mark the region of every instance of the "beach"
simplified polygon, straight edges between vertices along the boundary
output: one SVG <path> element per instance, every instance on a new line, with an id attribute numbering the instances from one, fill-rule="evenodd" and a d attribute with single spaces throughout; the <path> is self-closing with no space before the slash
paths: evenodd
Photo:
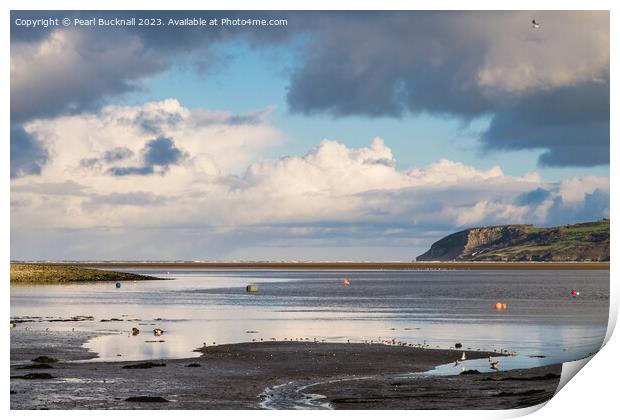
<path id="1" fill-rule="evenodd" d="M 499 409 L 523 407 L 546 401 L 553 395 L 559 381 L 561 365 L 494 373 L 478 373 L 447 376 L 420 376 L 413 373 L 427 371 L 438 365 L 454 362 L 463 353 L 455 350 L 423 349 L 395 345 L 348 343 L 304 342 L 255 342 L 212 346 L 196 349 L 200 354 L 198 358 L 119 362 L 99 362 L 82 345 L 90 336 L 80 332 L 27 331 L 23 329 L 11 333 L 11 409 L 18 409 L 366 409 Z M 490 352 L 467 352 L 469 358 L 485 358 L 492 356 L 501 362 L 501 355 Z M 35 367 L 42 364 L 31 361 L 42 356 L 49 358 L 48 368 Z"/>
<path id="2" fill-rule="evenodd" d="M 557 387 L 563 362 L 587 357 L 598 350 L 604 336 L 609 298 L 609 272 L 598 270 L 538 270 L 533 277 L 530 270 L 392 270 L 217 270 L 192 267 L 160 268 L 137 266 L 127 271 L 160 278 L 147 281 L 93 282 L 62 284 L 11 284 L 11 408 L 16 409 L 496 409 L 527 407 L 550 399 Z M 496 301 L 507 302 L 507 309 L 496 310 Z M 572 287 L 582 292 L 577 297 L 569 294 Z M 496 370 L 491 367 L 488 358 L 499 362 Z M 247 293 L 248 284 L 256 285 L 255 292 Z"/>

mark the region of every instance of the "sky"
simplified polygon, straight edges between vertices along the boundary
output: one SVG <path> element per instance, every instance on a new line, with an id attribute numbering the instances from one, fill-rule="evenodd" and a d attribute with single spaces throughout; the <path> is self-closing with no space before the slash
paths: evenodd
<path id="1" fill-rule="evenodd" d="M 11 258 L 46 260 L 412 260 L 442 236 L 474 226 L 522 223 L 548 226 L 609 218 L 609 12 L 191 12 L 17 12 L 11 12 Z M 179 26 L 168 19 L 200 18 L 286 19 L 286 26 Z M 159 26 L 76 26 L 74 19 L 146 17 L 162 20 Z M 58 24 L 26 26 L 38 19 L 69 17 L 69 25 Z M 541 27 L 531 27 L 533 17 Z"/>

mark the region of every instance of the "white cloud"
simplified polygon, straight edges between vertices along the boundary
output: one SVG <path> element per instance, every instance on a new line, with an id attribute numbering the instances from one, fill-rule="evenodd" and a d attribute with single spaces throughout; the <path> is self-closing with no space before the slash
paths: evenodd
<path id="1" fill-rule="evenodd" d="M 50 161 L 43 170 L 42 179 L 58 180 L 65 179 L 79 180 L 97 191 L 105 191 L 111 188 L 117 191 L 128 192 L 135 188 L 136 177 L 112 180 L 105 173 L 111 166 L 141 166 L 142 152 L 146 143 L 162 134 L 174 141 L 175 146 L 188 155 L 187 165 L 170 167 L 173 176 L 166 178 L 164 183 L 159 177 L 140 177 L 140 183 L 144 188 L 157 190 L 161 193 L 171 193 L 187 187 L 195 181 L 202 182 L 210 178 L 243 170 L 264 149 L 279 142 L 282 135 L 262 118 L 257 118 L 250 124 L 239 123 L 231 124 L 213 122 L 206 125 L 196 123 L 196 114 L 202 114 L 203 110 L 189 110 L 173 99 L 132 107 L 106 106 L 97 114 L 91 113 L 60 117 L 50 120 L 37 120 L 25 126 L 27 131 L 43 143 L 50 153 Z M 113 150 L 128 150 L 122 160 L 107 163 L 102 161 L 93 167 L 83 164 L 89 160 L 95 161 Z M 23 183 L 33 182 L 31 178 L 25 178 Z M 229 119 L 236 116 L 227 113 Z"/>
<path id="2" fill-rule="evenodd" d="M 559 194 L 563 202 L 569 204 L 574 204 L 583 202 L 587 193 L 591 193 L 597 189 L 603 190 L 608 192 L 610 190 L 608 177 L 587 176 L 582 178 L 572 178 L 561 180 L 559 188 Z"/>
<path id="3" fill-rule="evenodd" d="M 505 203 L 483 200 L 470 207 L 457 209 L 447 209 L 448 213 L 452 213 L 456 220 L 456 223 L 460 226 L 472 226 L 484 224 L 511 224 L 524 222 L 524 217 L 528 212 L 529 208 L 526 206 L 518 206 L 511 203 Z"/>
<path id="4" fill-rule="evenodd" d="M 497 15 L 489 14 L 484 24 L 482 44 L 487 48 L 482 64 L 477 74 L 479 86 L 489 89 L 489 94 L 518 93 L 534 89 L 549 89 L 596 81 L 607 76 L 609 67 L 609 14 L 605 12 L 584 12 L 580 13 L 564 12 L 519 12 Z M 475 27 L 480 25 L 479 16 L 472 15 L 470 19 L 464 19 L 466 23 L 464 34 L 476 34 Z M 533 18 L 542 26 L 538 29 L 532 28 L 530 23 Z"/>
<path id="5" fill-rule="evenodd" d="M 50 160 L 39 176 L 27 176 L 12 180 L 12 231 L 17 238 L 31 238 L 39 234 L 69 236 L 72 231 L 77 241 L 86 240 L 79 232 L 89 232 L 89 237 L 123 231 L 137 237 L 152 238 L 153 230 L 184 238 L 182 242 L 198 240 L 192 232 L 199 232 L 230 248 L 232 255 L 251 232 L 264 241 L 276 238 L 298 238 L 300 246 L 350 238 L 372 249 L 390 239 L 399 243 L 439 232 L 448 233 L 458 228 L 476 225 L 511 223 L 545 223 L 580 213 L 588 196 L 597 191 L 608 191 L 608 179 L 593 177 L 565 180 L 559 183 L 544 182 L 537 173 L 509 177 L 498 166 L 482 169 L 443 159 L 428 166 L 398 170 L 392 151 L 381 138 L 374 138 L 367 147 L 351 148 L 337 141 L 325 139 L 305 155 L 266 160 L 260 158 L 263 149 L 281 140 L 283 136 L 266 121 L 264 112 L 236 115 L 205 110 L 188 110 L 173 99 L 137 107 L 105 107 L 98 113 L 35 121 L 27 126 L 28 131 L 46 144 L 50 151 Z M 183 159 L 162 171 L 147 175 L 112 176 L 109 167 L 140 165 L 144 147 L 156 134 L 173 139 L 175 147 L 182 151 Z M 522 195 L 538 189 L 549 191 L 539 202 L 517 199 Z M 84 254 L 96 253 L 97 241 L 85 245 Z"/>

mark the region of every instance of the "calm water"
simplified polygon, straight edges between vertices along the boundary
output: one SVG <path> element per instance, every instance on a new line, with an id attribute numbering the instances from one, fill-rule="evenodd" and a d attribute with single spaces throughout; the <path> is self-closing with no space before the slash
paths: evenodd
<path id="1" fill-rule="evenodd" d="M 108 333 L 85 343 L 87 348 L 97 352 L 101 360 L 136 360 L 198 356 L 192 350 L 203 345 L 290 338 L 344 342 L 385 339 L 426 344 L 432 347 L 449 348 L 460 341 L 464 349 L 507 350 L 517 352 L 518 356 L 502 358 L 501 369 L 529 367 L 581 358 L 599 349 L 606 331 L 609 300 L 609 271 L 310 271 L 261 270 L 249 271 L 178 270 L 169 272 L 158 270 L 140 270 L 136 272 L 170 278 L 162 281 L 124 282 L 119 290 L 112 284 L 29 286 L 11 286 L 11 317 L 69 317 L 79 315 L 93 316 L 94 320 L 74 322 L 40 322 L 20 324 L 18 328 L 61 330 L 76 329 Z M 245 285 L 256 283 L 260 291 L 255 294 L 245 293 Z M 486 368 L 488 363 L 469 361 L 465 368 Z M 498 301 L 507 302 L 506 311 L 495 311 L 494 304 Z M 166 331 L 161 337 L 154 337 L 152 331 L 156 326 Z M 130 335 L 132 326 L 141 329 L 139 336 Z M 351 286 L 342 286 L 339 281 L 346 276 Z M 441 368 L 438 373 L 453 373 L 454 368 Z M 570 296 L 570 289 L 579 289 L 579 297 Z M 101 322 L 115 317 L 122 321 Z"/>

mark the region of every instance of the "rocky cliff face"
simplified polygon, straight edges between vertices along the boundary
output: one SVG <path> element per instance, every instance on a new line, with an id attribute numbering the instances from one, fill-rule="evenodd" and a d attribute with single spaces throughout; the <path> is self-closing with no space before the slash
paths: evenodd
<path id="1" fill-rule="evenodd" d="M 417 257 L 417 261 L 564 261 L 608 261 L 610 253 L 609 248 L 609 220 L 605 219 L 601 221 L 547 228 L 541 228 L 530 225 L 510 225 L 472 228 L 449 235 L 434 243 L 427 252 Z"/>

